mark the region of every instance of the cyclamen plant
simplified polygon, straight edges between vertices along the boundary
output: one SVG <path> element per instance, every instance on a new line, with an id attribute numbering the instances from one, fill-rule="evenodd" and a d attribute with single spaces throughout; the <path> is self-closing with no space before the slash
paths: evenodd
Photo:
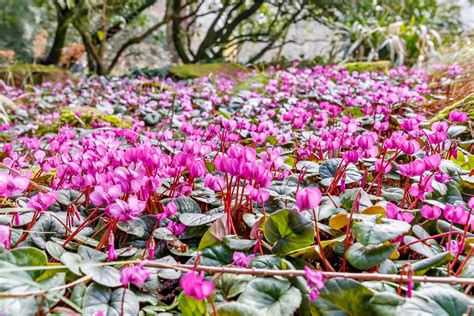
<path id="1" fill-rule="evenodd" d="M 472 188 L 472 127 L 469 114 L 455 109 L 444 118 L 429 119 L 419 109 L 429 95 L 450 93 L 444 79 L 435 81 L 420 70 L 401 67 L 384 73 L 350 72 L 335 66 L 296 68 L 272 67 L 264 72 L 249 71 L 234 78 L 215 76 L 182 82 L 155 78 L 92 78 L 58 84 L 45 83 L 25 91 L 2 84 L 2 94 L 18 103 L 17 113 L 11 113 L 12 122 L 0 127 L 3 149 L 0 176 L 0 246 L 0 277 L 4 285 L 0 292 L 0 311 L 7 314 L 58 313 L 104 315 L 110 310 L 126 315 L 151 315 L 156 313 L 266 315 L 321 314 L 411 314 L 428 310 L 441 314 L 461 315 L 470 309 L 474 270 L 474 249 L 470 243 L 474 228 Z M 450 67 L 445 76 L 462 77 L 462 68 Z M 449 310 L 448 302 L 456 301 L 455 311 Z M 458 282 L 458 287 L 438 284 Z M 430 279 L 434 284 L 419 284 Z"/>

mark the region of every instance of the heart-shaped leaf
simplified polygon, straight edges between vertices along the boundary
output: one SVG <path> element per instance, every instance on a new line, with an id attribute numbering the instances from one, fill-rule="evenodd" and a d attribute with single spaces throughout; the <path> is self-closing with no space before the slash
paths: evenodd
<path id="1" fill-rule="evenodd" d="M 360 243 L 355 243 L 348 249 L 345 255 L 350 264 L 354 267 L 360 270 L 368 270 L 390 257 L 390 256 L 397 247 L 399 243 L 385 245 L 385 244 L 374 245 L 370 245 L 366 246 Z"/>
<path id="2" fill-rule="evenodd" d="M 95 282 L 101 285 L 109 287 L 117 287 L 122 285 L 120 281 L 120 276 L 121 276 L 120 272 L 116 269 L 112 267 L 108 266 L 99 266 L 95 263 L 85 263 L 80 268 L 83 273 L 92 277 Z"/>
<path id="3" fill-rule="evenodd" d="M 300 305 L 302 300 L 302 296 L 299 290 L 292 286 L 291 283 L 285 280 L 279 280 L 272 278 L 256 278 L 249 283 L 242 295 L 238 298 L 238 302 L 254 308 L 264 315 L 293 315 Z"/>
<path id="4" fill-rule="evenodd" d="M 119 288 L 114 290 L 102 286 L 98 284 L 92 283 L 86 290 L 83 300 L 83 315 L 93 315 L 99 312 L 103 313 L 107 316 L 136 315 L 139 313 L 139 303 L 135 294 L 129 290 L 124 288 Z"/>
<path id="5" fill-rule="evenodd" d="M 377 216 L 359 216 L 352 224 L 352 229 L 357 241 L 364 245 L 379 244 L 396 238 L 410 231 L 411 225 L 403 221 L 384 218 L 378 219 Z"/>
<path id="6" fill-rule="evenodd" d="M 289 210 L 285 209 L 276 212 L 270 215 L 264 225 L 264 234 L 267 240 L 274 244 L 272 249 L 275 254 L 283 255 L 293 251 L 310 245 L 313 243 L 315 234 L 314 229 L 314 224 L 309 220 L 295 210 Z"/>
<path id="7" fill-rule="evenodd" d="M 319 174 L 321 178 L 321 184 L 325 186 L 329 186 L 332 182 L 336 174 L 339 169 L 343 168 L 344 164 L 340 158 L 329 159 L 324 161 L 320 166 L 319 170 Z M 353 163 L 349 163 L 346 169 L 345 174 L 345 183 L 349 184 L 360 181 L 362 177 L 358 169 Z M 340 184 L 340 180 L 338 184 Z"/>

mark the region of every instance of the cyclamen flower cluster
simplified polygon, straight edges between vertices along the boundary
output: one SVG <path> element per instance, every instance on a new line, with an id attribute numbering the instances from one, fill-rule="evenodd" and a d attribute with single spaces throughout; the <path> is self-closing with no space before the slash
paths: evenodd
<path id="1" fill-rule="evenodd" d="M 406 184 L 402 201 L 386 203 L 385 212 L 387 218 L 411 223 L 418 213 L 427 220 L 445 219 L 454 225 L 474 225 L 473 219 L 462 203 L 447 204 L 443 208 L 427 202 L 441 184 L 448 184 L 453 180 L 442 163 L 458 153 L 456 142 L 450 139 L 450 128 L 469 119 L 467 113 L 456 111 L 449 112 L 448 121 L 438 121 L 429 126 L 422 115 L 401 116 L 394 111 L 396 107 L 425 100 L 423 95 L 429 91 L 425 76 L 421 71 L 402 68 L 390 70 L 387 74 L 348 72 L 340 67 L 319 67 L 299 69 L 293 67 L 283 70 L 272 68 L 265 75 L 268 79 L 253 83 L 249 89 L 234 95 L 230 92 L 237 82 L 223 77 L 197 79 L 190 84 L 144 78 L 103 80 L 99 79 L 81 80 L 76 84 L 69 83 L 36 87 L 28 111 L 28 130 L 35 131 L 27 135 L 19 121 L 0 129 L 15 136 L 15 141 L 4 145 L 6 157 L 2 163 L 13 172 L 0 172 L 0 196 L 9 203 L 22 203 L 39 217 L 61 202 L 59 193 L 78 192 L 78 197 L 69 202 L 67 214 L 77 206 L 81 207 L 81 214 L 76 210 L 75 216 L 93 215 L 91 221 L 101 218 L 105 232 L 97 249 L 107 249 L 107 259 L 112 262 L 118 258 L 116 247 L 122 247 L 121 234 L 116 231 L 122 224 L 138 220 L 143 216 L 155 221 L 150 228 L 165 228 L 177 237 L 188 229 L 178 214 L 180 203 L 164 202 L 164 198 L 192 197 L 196 200 L 209 193 L 214 204 L 224 208 L 228 233 L 236 233 L 247 212 L 266 217 L 265 208 L 276 207 L 295 208 L 300 211 L 314 211 L 322 203 L 323 193 L 330 198 L 353 188 L 361 188 L 380 197 L 385 184 L 382 180 L 385 174 Z M 91 108 L 102 113 L 116 114 L 120 124 L 92 118 L 86 123 L 56 126 L 63 113 L 42 113 L 36 117 L 38 106 L 46 97 L 59 105 L 71 105 L 73 116 L 81 118 Z M 181 278 L 180 284 L 185 294 L 199 300 L 210 297 L 215 284 L 205 280 L 203 272 L 190 271 Z M 320 163 L 331 159 L 338 161 L 336 169 L 331 171 L 330 183 L 308 184 L 305 167 L 300 167 L 299 162 Z M 142 264 L 122 269 L 121 285 L 142 286 L 150 274 Z M 315 300 L 324 284 L 322 273 L 305 267 L 311 301 Z M 233 253 L 232 264 L 246 269 L 258 253 L 254 254 Z M 155 259 L 155 237 L 151 232 L 142 258 Z M 0 224 L 0 244 L 10 248 L 11 227 Z M 451 253 L 460 254 L 465 246 L 456 240 L 450 240 L 446 247 Z M 6 86 L 6 95 L 13 99 L 21 96 L 21 91 Z M 44 192 L 37 183 L 44 174 L 51 192 Z M 275 188 L 278 184 L 288 196 L 284 201 L 271 198 L 282 193 Z M 251 238 L 257 239 L 255 250 L 262 245 L 257 232 L 252 229 Z M 162 91 L 152 88 L 162 84 L 171 87 Z M 78 127 L 88 123 L 92 129 L 86 132 Z M 392 122 L 398 119 L 400 128 L 394 129 Z M 352 167 L 357 176 L 350 180 L 350 171 Z M 321 177 L 322 172 L 314 171 L 312 176 Z M 295 190 L 286 184 L 298 183 Z M 314 214 L 316 233 L 318 220 Z M 19 225 L 18 221 L 12 221 L 11 226 Z M 468 204 L 472 210 L 474 202 Z"/>

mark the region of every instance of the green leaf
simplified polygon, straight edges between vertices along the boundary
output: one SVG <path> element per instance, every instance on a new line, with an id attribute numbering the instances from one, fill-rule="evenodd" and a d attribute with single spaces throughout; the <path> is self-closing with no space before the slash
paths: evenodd
<path id="1" fill-rule="evenodd" d="M 232 298 L 237 296 L 241 294 L 246 289 L 247 285 L 250 281 L 254 279 L 254 276 L 248 275 L 238 275 L 234 274 L 224 273 L 218 280 L 216 285 L 225 296 L 227 298 Z"/>
<path id="2" fill-rule="evenodd" d="M 387 187 L 382 189 L 382 196 L 385 200 L 399 202 L 403 199 L 404 192 L 403 189 L 395 187 Z"/>
<path id="3" fill-rule="evenodd" d="M 361 191 L 360 195 L 359 204 L 359 211 L 362 211 L 367 208 L 373 205 L 370 199 L 368 194 L 366 192 L 359 188 L 356 188 L 352 189 L 348 189 L 343 192 L 339 197 L 341 202 L 342 207 L 349 211 L 350 210 L 351 210 L 359 192 L 360 191 Z"/>
<path id="4" fill-rule="evenodd" d="M 452 254 L 448 252 L 444 252 L 434 256 L 414 262 L 412 265 L 412 267 L 415 273 L 415 275 L 423 275 L 431 269 L 437 267 L 438 267 L 448 262 L 453 259 L 453 255 Z"/>
<path id="5" fill-rule="evenodd" d="M 164 199 L 160 201 L 164 205 L 166 205 L 172 201 L 176 204 L 177 208 L 177 212 L 179 216 L 179 214 L 194 213 L 202 213 L 201 209 L 197 203 L 192 198 L 185 196 L 181 197 L 175 198 L 170 198 Z"/>
<path id="6" fill-rule="evenodd" d="M 218 219 L 224 215 L 223 213 L 218 213 L 210 215 L 205 214 L 193 213 L 184 213 L 179 215 L 179 221 L 185 225 L 190 227 L 197 226 L 205 225 L 213 222 Z"/>
<path id="7" fill-rule="evenodd" d="M 247 250 L 251 248 L 256 244 L 256 240 L 240 239 L 236 236 L 228 236 L 224 237 L 224 244 L 231 249 L 237 251 L 242 251 Z"/>
<path id="8" fill-rule="evenodd" d="M 201 264 L 208 266 L 222 266 L 233 262 L 232 256 L 234 252 L 222 244 L 216 244 L 212 246 L 207 248 L 202 251 Z"/>
<path id="9" fill-rule="evenodd" d="M 47 266 L 48 260 L 46 254 L 42 251 L 38 249 L 31 247 L 22 247 L 24 248 L 19 248 L 11 250 L 11 254 L 15 257 L 16 263 L 19 266 L 24 266 L 28 267 L 33 266 Z M 34 279 L 38 278 L 43 272 L 43 270 L 37 270 L 35 271 L 28 271 L 27 273 Z"/>
<path id="10" fill-rule="evenodd" d="M 379 244 L 396 238 L 406 233 L 410 230 L 411 226 L 410 224 L 402 221 L 384 218 L 378 220 L 376 216 L 360 216 L 352 222 L 352 229 L 357 241 L 364 245 Z"/>
<path id="11" fill-rule="evenodd" d="M 60 260 L 61 255 L 65 252 L 65 250 L 61 245 L 57 243 L 52 241 L 48 241 L 47 243 L 46 241 L 46 249 L 49 254 L 55 259 L 58 260 Z"/>
<path id="12" fill-rule="evenodd" d="M 251 306 L 249 306 L 245 304 L 237 302 L 225 302 L 227 303 L 222 303 L 217 305 L 217 311 L 219 316 L 250 316 L 259 315 L 260 311 Z"/>
<path id="13" fill-rule="evenodd" d="M 387 245 L 383 244 L 366 246 L 360 243 L 355 243 L 347 250 L 345 255 L 350 264 L 354 267 L 360 270 L 368 270 L 389 258 L 393 251 L 398 247 L 398 243 L 391 244 Z"/>
<path id="14" fill-rule="evenodd" d="M 262 256 L 258 256 L 253 259 L 249 264 L 250 269 L 251 268 L 264 269 L 269 269 L 278 270 L 282 269 L 282 262 L 281 264 L 282 259 L 281 258 L 274 255 L 264 255 Z"/>
<path id="15" fill-rule="evenodd" d="M 205 300 L 197 300 L 191 297 L 186 296 L 183 292 L 180 296 L 179 301 L 178 307 L 181 311 L 183 316 L 197 316 L 206 315 L 207 307 Z"/>
<path id="16" fill-rule="evenodd" d="M 126 222 L 121 222 L 117 223 L 117 228 L 122 231 L 130 235 L 133 235 L 138 237 L 139 238 L 144 236 L 145 232 L 145 225 L 141 219 L 137 219 L 139 220 L 135 220 Z"/>
<path id="17" fill-rule="evenodd" d="M 292 286 L 291 283 L 286 280 L 280 280 L 273 278 L 256 278 L 249 283 L 245 291 L 240 296 L 237 301 L 258 310 L 261 315 L 293 315 L 300 305 L 302 301 L 302 296 L 299 290 Z"/>
<path id="18" fill-rule="evenodd" d="M 213 245 L 217 243 L 220 243 L 220 240 L 215 237 L 212 233 L 212 232 L 208 230 L 202 237 L 199 243 L 198 250 L 202 250 Z"/>
<path id="19" fill-rule="evenodd" d="M 383 292 L 381 293 L 375 293 L 371 300 L 369 302 L 370 307 L 373 312 L 377 315 L 392 316 L 397 316 L 396 308 L 404 303 L 405 301 L 403 298 L 396 294 L 387 292 Z"/>
<path id="20" fill-rule="evenodd" d="M 465 315 L 468 309 L 474 302 L 471 298 L 464 294 L 447 285 L 427 284 L 426 285 L 422 285 L 420 290 L 413 292 L 413 297 L 408 299 L 405 304 L 402 305 L 396 310 L 398 315 L 425 315 L 450 316 Z"/>
<path id="21" fill-rule="evenodd" d="M 107 259 L 107 255 L 95 249 L 85 246 L 80 245 L 78 248 L 78 254 L 82 259 L 85 262 L 101 262 Z"/>
<path id="22" fill-rule="evenodd" d="M 288 210 L 284 209 L 276 212 L 270 215 L 264 225 L 264 234 L 267 240 L 274 244 L 272 250 L 276 254 L 283 255 L 295 250 L 311 245 L 313 243 L 315 234 L 313 222 L 307 219 L 296 210 Z"/>
<path id="23" fill-rule="evenodd" d="M 369 300 L 373 297 L 373 292 L 355 280 L 339 278 L 334 278 L 325 282 L 325 286 L 320 291 L 320 297 L 334 305 L 348 315 L 368 315 L 368 311 L 370 310 Z M 318 304 L 319 298 L 315 302 L 316 309 L 319 309 Z"/>
<path id="24" fill-rule="evenodd" d="M 156 273 L 160 278 L 165 279 L 172 280 L 179 279 L 182 273 L 178 270 L 170 269 L 157 268 L 153 270 L 155 274 Z M 176 265 L 177 261 L 171 256 L 166 256 L 157 260 L 151 261 L 153 262 L 170 264 L 171 265 Z M 150 270 L 152 269 L 148 268 L 146 268 Z"/>
<path id="25" fill-rule="evenodd" d="M 83 315 L 93 315 L 98 312 L 104 312 L 106 316 L 137 315 L 139 312 L 139 303 L 137 298 L 134 293 L 129 290 L 124 288 L 119 288 L 114 290 L 102 286 L 98 284 L 92 283 L 86 290 L 83 300 Z"/>
<path id="26" fill-rule="evenodd" d="M 414 244 L 409 246 L 409 248 L 413 251 L 426 257 L 430 257 L 434 256 L 440 252 L 439 249 L 428 242 L 418 242 Z M 408 244 L 420 240 L 416 238 L 408 235 L 403 237 L 404 244 Z"/>
<path id="27" fill-rule="evenodd" d="M 474 276 L 474 258 L 472 257 L 470 257 L 468 261 L 464 267 L 461 273 L 461 276 L 467 278 L 473 278 Z"/>
<path id="28" fill-rule="evenodd" d="M 329 186 L 332 182 L 338 170 L 339 169 L 343 168 L 344 163 L 341 163 L 342 159 L 338 158 L 329 159 L 324 161 L 320 166 L 319 170 L 319 174 L 321 178 L 321 184 L 325 186 Z M 353 163 L 349 163 L 348 167 L 346 168 L 345 175 L 346 176 L 345 180 L 346 184 L 349 184 L 360 181 L 362 177 L 358 169 Z M 340 180 L 338 184 L 340 184 Z"/>
<path id="29" fill-rule="evenodd" d="M 69 252 L 64 252 L 61 256 L 60 260 L 70 271 L 79 276 L 83 275 L 82 274 L 80 270 L 81 261 L 82 261 L 81 257 L 77 254 Z"/>
<path id="30" fill-rule="evenodd" d="M 120 276 L 121 276 L 120 272 L 116 269 L 112 267 L 108 266 L 99 266 L 95 263 L 85 263 L 80 268 L 83 273 L 92 277 L 92 280 L 101 285 L 109 287 L 117 287 L 122 285 L 120 281 Z"/>

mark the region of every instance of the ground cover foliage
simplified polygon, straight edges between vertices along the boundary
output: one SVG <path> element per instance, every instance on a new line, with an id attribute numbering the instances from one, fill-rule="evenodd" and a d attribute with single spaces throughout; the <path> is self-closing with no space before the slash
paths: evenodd
<path id="1" fill-rule="evenodd" d="M 461 66 L 448 66 L 434 79 L 423 72 L 402 67 L 382 72 L 351 72 L 336 66 L 301 68 L 296 66 L 285 69 L 274 68 L 240 74 L 235 77 L 213 76 L 184 81 L 143 78 L 92 78 L 20 89 L 2 85 L 0 189 L 1 200 L 0 219 L 0 310 L 6 314 L 156 315 L 162 313 L 190 315 L 395 315 L 462 315 L 472 309 L 471 285 L 474 277 L 472 198 L 473 183 L 472 120 L 467 113 L 454 109 L 441 121 L 426 117 L 420 105 L 446 95 L 453 83 L 464 75 Z M 457 278 L 456 284 L 418 282 L 420 276 Z M 365 273 L 363 278 L 348 278 L 333 272 Z M 391 281 L 379 275 L 405 276 L 402 282 Z M 225 267 L 219 273 L 211 267 Z"/>

